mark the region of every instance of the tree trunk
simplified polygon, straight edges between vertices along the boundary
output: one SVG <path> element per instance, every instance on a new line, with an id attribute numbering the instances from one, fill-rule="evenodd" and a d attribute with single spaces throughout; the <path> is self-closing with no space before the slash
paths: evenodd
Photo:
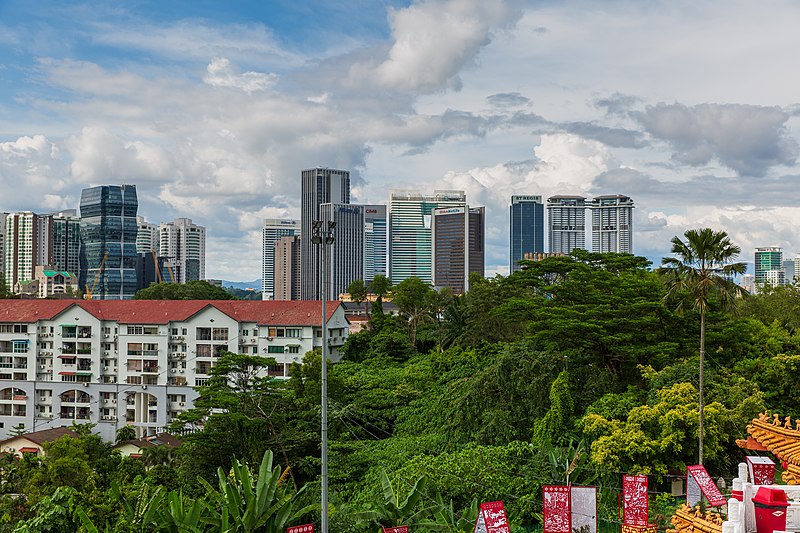
<path id="1" fill-rule="evenodd" d="M 699 421 L 698 436 L 699 440 L 698 457 L 698 464 L 703 466 L 703 450 L 704 428 L 704 369 L 705 347 L 705 312 L 701 312 L 700 342 L 699 365 Z"/>

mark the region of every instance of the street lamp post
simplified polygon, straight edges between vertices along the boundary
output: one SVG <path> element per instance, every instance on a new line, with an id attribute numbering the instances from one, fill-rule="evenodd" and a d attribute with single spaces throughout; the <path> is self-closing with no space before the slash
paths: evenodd
<path id="1" fill-rule="evenodd" d="M 328 455 L 327 436 L 328 424 L 327 417 L 328 413 L 327 382 L 327 356 L 328 358 L 326 306 L 328 287 L 327 252 L 334 241 L 333 232 L 336 223 L 332 221 L 324 222 L 316 219 L 313 224 L 312 244 L 319 246 L 321 257 L 321 305 L 322 315 L 321 319 L 322 335 L 321 388 L 321 500 L 321 533 L 328 533 Z"/>

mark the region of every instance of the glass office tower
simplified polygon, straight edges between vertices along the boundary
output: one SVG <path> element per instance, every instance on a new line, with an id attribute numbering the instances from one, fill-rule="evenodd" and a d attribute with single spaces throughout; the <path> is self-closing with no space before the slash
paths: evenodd
<path id="1" fill-rule="evenodd" d="M 545 249 L 544 236 L 544 206 L 541 195 L 513 195 L 511 199 L 510 212 L 510 273 L 520 270 L 519 261 L 525 259 L 526 254 L 544 253 Z"/>
<path id="2" fill-rule="evenodd" d="M 131 299 L 137 290 L 137 218 L 138 203 L 135 185 L 112 185 L 87 188 L 82 191 L 80 207 L 81 258 L 80 279 L 79 283 L 82 290 L 87 290 L 92 293 L 92 299 Z"/>

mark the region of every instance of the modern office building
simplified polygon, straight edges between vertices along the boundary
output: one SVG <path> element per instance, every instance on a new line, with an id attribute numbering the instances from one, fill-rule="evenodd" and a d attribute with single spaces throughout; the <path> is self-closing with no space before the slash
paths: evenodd
<path id="1" fill-rule="evenodd" d="M 321 245 L 313 245 L 312 240 L 313 234 L 312 227 L 314 221 L 321 220 L 320 205 L 325 203 L 342 204 L 350 204 L 350 175 L 349 171 L 317 167 L 301 171 L 301 187 L 302 191 L 301 210 L 301 298 L 305 300 L 320 299 L 322 267 L 320 251 Z"/>
<path id="2" fill-rule="evenodd" d="M 324 224 L 335 222 L 333 233 L 334 241 L 330 246 L 329 262 L 327 270 L 329 276 L 327 286 L 327 300 L 338 300 L 340 294 L 347 292 L 348 285 L 353 281 L 359 279 L 364 280 L 364 205 L 333 203 L 325 203 L 320 205 L 320 218 Z"/>
<path id="3" fill-rule="evenodd" d="M 614 252 L 619 253 L 633 253 L 633 214 L 634 204 L 632 198 L 622 195 L 604 195 L 593 198 L 589 206 L 591 217 L 592 251 L 598 253 Z"/>
<path id="4" fill-rule="evenodd" d="M 94 431 L 113 443 L 118 429 L 131 424 L 140 436 L 158 433 L 179 414 L 191 408 L 198 395 L 193 388 L 207 383 L 221 353 L 228 352 L 273 358 L 275 362 L 264 374 L 286 378 L 289 364 L 301 361 L 305 353 L 321 346 L 321 315 L 320 302 L 204 301 L 104 301 L 72 300 L 6 300 L 0 315 L 0 440 L 8 437 L 14 427 L 21 424 L 28 430 L 40 430 L 82 423 L 96 424 Z M 326 316 L 332 360 L 336 360 L 348 334 L 348 325 L 341 303 L 330 302 Z"/>
<path id="5" fill-rule="evenodd" d="M 276 243 L 282 238 L 288 236 L 299 236 L 300 232 L 300 226 L 299 222 L 295 220 L 277 219 L 266 219 L 263 221 L 262 236 L 262 300 L 268 300 L 277 299 L 274 295 L 276 289 L 274 288 L 275 270 L 275 261 Z M 280 298 L 283 299 L 300 299 L 299 298 Z"/>
<path id="6" fill-rule="evenodd" d="M 417 277 L 427 284 L 433 283 L 432 268 L 431 223 L 432 211 L 438 208 L 461 207 L 466 206 L 466 196 L 464 191 L 438 190 L 432 195 L 426 195 L 416 191 L 396 190 L 390 192 L 389 213 L 389 276 L 393 284 L 397 284 L 409 277 Z"/>
<path id="7" fill-rule="evenodd" d="M 433 209 L 432 214 L 432 262 L 433 284 L 436 289 L 449 287 L 457 294 L 461 294 L 469 290 L 469 275 L 474 272 L 484 276 L 485 236 L 485 207 L 459 207 Z"/>
<path id="8" fill-rule="evenodd" d="M 83 289 L 88 286 L 92 299 L 131 299 L 137 288 L 137 255 L 136 251 L 138 202 L 135 185 L 103 185 L 82 190 L 80 209 L 81 220 L 80 224 L 81 242 L 79 284 Z"/>
<path id="9" fill-rule="evenodd" d="M 137 216 L 137 238 L 136 242 L 137 246 L 137 253 L 142 254 L 147 253 L 151 254 L 154 252 L 159 256 L 160 235 L 159 226 L 148 222 L 142 216 Z"/>
<path id="10" fill-rule="evenodd" d="M 757 287 L 766 283 L 767 279 L 766 272 L 771 271 L 782 270 L 782 265 L 783 255 L 781 247 L 761 247 L 755 249 L 755 283 Z M 774 274 L 771 276 L 774 278 Z"/>
<path id="11" fill-rule="evenodd" d="M 175 279 L 179 283 L 183 283 L 205 279 L 206 235 L 206 227 L 194 224 L 189 218 L 177 218 L 173 222 L 160 224 L 159 255 L 168 259 Z"/>
<path id="12" fill-rule="evenodd" d="M 368 285 L 378 275 L 387 276 L 387 232 L 388 226 L 386 205 L 364 205 L 364 276 L 363 281 Z"/>
<path id="13" fill-rule="evenodd" d="M 50 234 L 48 217 L 41 216 L 29 211 L 25 212 L 11 213 L 6 216 L 5 223 L 4 256 L 5 280 L 9 289 L 13 288 L 18 281 L 29 281 L 34 279 L 36 265 L 46 265 L 50 257 Z"/>
<path id="14" fill-rule="evenodd" d="M 515 195 L 511 197 L 510 214 L 510 257 L 509 274 L 520 269 L 519 261 L 523 260 L 526 254 L 545 253 L 544 208 L 541 195 Z"/>
<path id="15" fill-rule="evenodd" d="M 80 270 L 80 220 L 75 210 L 69 210 L 48 216 L 48 229 L 50 245 L 49 256 L 46 264 L 53 267 L 52 270 L 68 272 L 77 276 Z"/>
<path id="16" fill-rule="evenodd" d="M 274 296 L 274 300 L 300 300 L 300 282 L 301 274 L 300 251 L 300 235 L 282 237 L 275 242 L 274 247 Z"/>
<path id="17" fill-rule="evenodd" d="M 5 283 L 5 228 L 7 213 L 0 212 L 0 282 Z"/>
<path id="18" fill-rule="evenodd" d="M 547 199 L 549 246 L 549 252 L 569 254 L 573 249 L 586 249 L 585 242 L 586 231 L 585 222 L 586 198 L 581 196 L 556 195 Z"/>
<path id="19" fill-rule="evenodd" d="M 773 287 L 782 286 L 786 284 L 786 278 L 785 273 L 783 269 L 779 269 L 777 270 L 768 270 L 764 272 L 764 286 L 769 286 Z"/>

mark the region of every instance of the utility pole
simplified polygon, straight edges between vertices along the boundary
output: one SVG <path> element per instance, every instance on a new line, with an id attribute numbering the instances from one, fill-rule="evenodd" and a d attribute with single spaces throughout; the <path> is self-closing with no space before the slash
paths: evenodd
<path id="1" fill-rule="evenodd" d="M 334 243 L 333 230 L 336 226 L 334 221 L 325 222 L 317 220 L 313 222 L 312 244 L 320 246 L 321 250 L 321 306 L 322 350 L 321 373 L 321 497 L 321 533 L 328 533 L 328 442 L 328 409 L 327 386 L 327 356 L 328 358 L 326 307 L 329 274 L 327 258 L 328 248 Z"/>

